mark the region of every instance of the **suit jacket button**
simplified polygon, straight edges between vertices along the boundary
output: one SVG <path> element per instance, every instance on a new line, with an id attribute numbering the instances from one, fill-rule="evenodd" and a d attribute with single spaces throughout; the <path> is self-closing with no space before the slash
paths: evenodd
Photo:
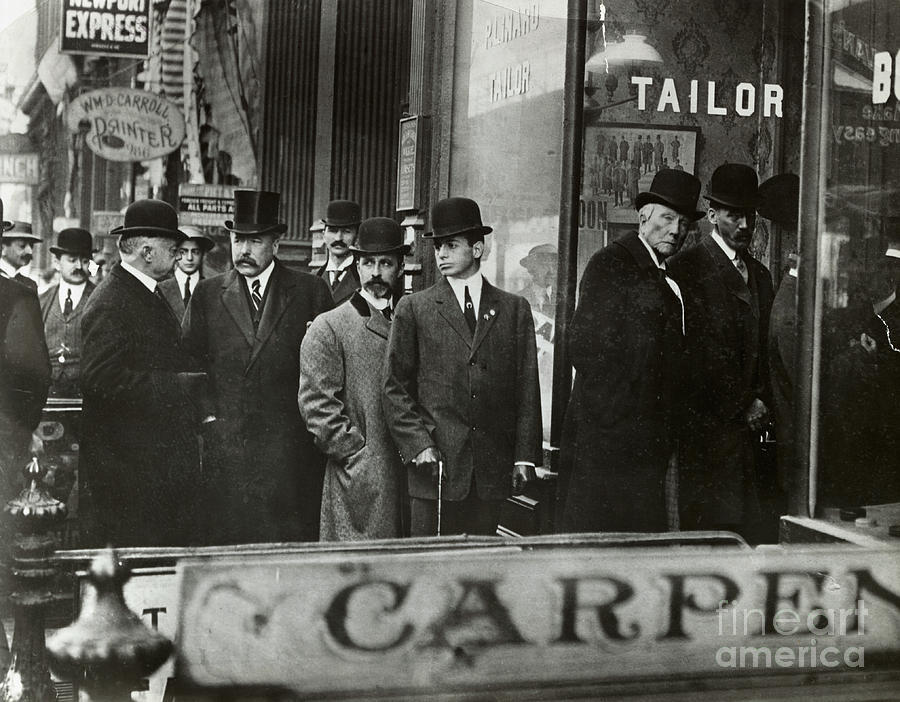
<path id="1" fill-rule="evenodd" d="M 476 364 L 475 360 L 473 359 L 468 362 L 468 365 L 473 366 Z"/>

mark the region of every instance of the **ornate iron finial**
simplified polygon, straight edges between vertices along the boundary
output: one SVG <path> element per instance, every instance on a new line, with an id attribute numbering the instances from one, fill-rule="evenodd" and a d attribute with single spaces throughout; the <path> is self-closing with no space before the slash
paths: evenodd
<path id="1" fill-rule="evenodd" d="M 16 526 L 16 531 L 23 534 L 34 534 L 45 530 L 56 521 L 64 517 L 67 510 L 65 504 L 53 498 L 45 488 L 43 482 L 45 471 L 34 456 L 24 470 L 26 488 L 15 498 L 5 505 L 5 511 L 12 516 Z"/>
<path id="2" fill-rule="evenodd" d="M 116 699 L 130 700 L 130 691 L 136 687 L 139 680 L 150 675 L 168 659 L 174 648 L 169 639 L 145 626 L 138 616 L 130 611 L 124 603 L 123 586 L 130 576 L 126 568 L 119 563 L 112 548 L 106 548 L 93 560 L 87 580 L 91 586 L 83 601 L 81 613 L 76 622 L 52 635 L 47 645 L 53 671 L 65 678 L 84 679 L 84 686 L 93 699 Z"/>

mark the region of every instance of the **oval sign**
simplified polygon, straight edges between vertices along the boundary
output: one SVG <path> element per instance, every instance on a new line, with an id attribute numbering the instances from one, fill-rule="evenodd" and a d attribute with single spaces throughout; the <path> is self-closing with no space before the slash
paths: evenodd
<path id="1" fill-rule="evenodd" d="M 98 155 L 109 160 L 128 162 L 148 160 L 164 156 L 179 148 L 185 137 L 185 124 L 182 112 L 176 105 L 163 97 L 147 91 L 127 88 L 104 88 L 82 94 L 73 100 L 68 109 L 67 123 L 72 132 L 83 131 L 89 148 Z"/>

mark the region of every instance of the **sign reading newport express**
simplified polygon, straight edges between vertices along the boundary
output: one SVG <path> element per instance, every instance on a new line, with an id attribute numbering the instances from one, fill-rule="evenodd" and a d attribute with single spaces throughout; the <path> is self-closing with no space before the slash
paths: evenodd
<path id="1" fill-rule="evenodd" d="M 62 0 L 60 51 L 64 53 L 72 53 L 145 58 L 149 56 L 150 0 Z"/>
<path id="2" fill-rule="evenodd" d="M 738 676 L 760 673 L 794 673 L 803 678 L 839 670 L 844 674 L 896 657 L 900 646 L 900 568 L 897 550 L 878 552 L 835 547 L 777 552 L 670 550 L 553 549 L 542 551 L 349 555 L 342 553 L 181 562 L 178 676 L 201 687 L 275 686 L 307 694 L 415 694 L 487 691 L 629 681 L 661 681 L 671 676 L 728 679 L 734 687 Z"/>

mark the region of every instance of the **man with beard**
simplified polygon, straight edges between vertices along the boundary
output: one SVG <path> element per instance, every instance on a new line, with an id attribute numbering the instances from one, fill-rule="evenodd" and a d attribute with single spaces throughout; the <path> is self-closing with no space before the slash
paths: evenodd
<path id="1" fill-rule="evenodd" d="M 325 278 L 329 285 L 336 305 L 338 305 L 351 297 L 360 287 L 359 275 L 350 247 L 355 243 L 361 219 L 361 209 L 358 203 L 347 200 L 335 200 L 329 202 L 324 223 L 325 227 L 323 235 L 328 258 L 325 264 L 316 272 L 316 276 Z"/>
<path id="2" fill-rule="evenodd" d="M 760 433 L 767 425 L 771 403 L 768 376 L 767 351 L 768 326 L 774 294 L 768 269 L 748 252 L 755 226 L 758 188 L 757 174 L 749 165 L 725 164 L 714 170 L 705 198 L 709 201 L 707 216 L 714 229 L 695 245 L 672 258 L 669 268 L 685 295 L 688 361 L 686 414 L 679 461 L 680 520 L 682 529 L 721 529 L 733 531 L 756 543 L 767 530 L 761 519 L 756 454 Z"/>
<path id="3" fill-rule="evenodd" d="M 0 243 L 0 276 L 10 279 L 27 286 L 33 291 L 37 292 L 37 285 L 35 281 L 21 272 L 31 261 L 33 257 L 33 246 L 43 241 L 33 234 L 31 224 L 24 222 L 17 221 L 4 229 Z"/>
<path id="4" fill-rule="evenodd" d="M 88 299 L 96 286 L 89 281 L 89 266 L 92 254 L 92 236 L 90 232 L 80 228 L 67 228 L 59 233 L 56 246 L 50 248 L 54 256 L 54 266 L 59 274 L 60 282 L 50 287 L 40 295 L 40 305 L 52 370 L 52 382 L 50 392 L 51 396 L 71 398 L 82 396 L 79 385 L 81 346 L 81 319 Z"/>
<path id="5" fill-rule="evenodd" d="M 404 257 L 410 248 L 404 244 L 402 228 L 393 219 L 378 217 L 362 221 L 356 246 L 352 247 L 362 286 L 348 301 L 315 319 L 301 344 L 299 406 L 309 429 L 316 437 L 317 445 L 328 456 L 322 502 L 320 537 L 323 541 L 388 538 L 401 536 L 401 499 L 404 495 L 403 465 L 386 423 L 381 403 L 385 352 L 390 330 L 392 311 L 403 274 Z"/>
<path id="6" fill-rule="evenodd" d="M 288 225 L 278 221 L 280 194 L 276 192 L 237 190 L 234 196 L 234 220 L 224 222 L 230 233 L 233 270 L 201 281 L 193 294 L 182 324 L 184 346 L 210 378 L 211 414 L 204 426 L 204 471 L 209 482 L 203 510 L 210 518 L 208 539 L 218 544 L 317 540 L 323 460 L 305 426 L 297 404 L 300 348 L 309 323 L 319 314 L 334 307 L 326 281 L 307 273 L 292 271 L 276 258 L 280 240 Z"/>
<path id="7" fill-rule="evenodd" d="M 196 226 L 182 226 L 181 228 L 187 237 L 181 244 L 179 248 L 179 255 L 174 272 L 174 276 L 160 284 L 160 288 L 169 303 L 180 319 L 184 316 L 189 301 L 197 285 L 203 278 L 203 263 L 206 253 L 215 246 L 215 241 Z"/>

